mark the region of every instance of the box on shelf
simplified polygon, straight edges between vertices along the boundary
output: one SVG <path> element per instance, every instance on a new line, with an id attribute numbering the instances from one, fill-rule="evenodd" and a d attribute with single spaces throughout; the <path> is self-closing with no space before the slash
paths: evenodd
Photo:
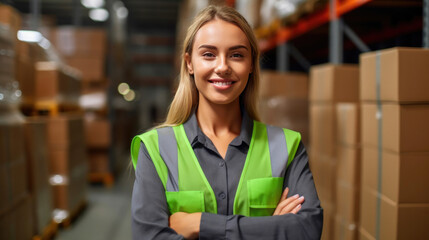
<path id="1" fill-rule="evenodd" d="M 359 104 L 355 103 L 340 103 L 336 105 L 337 129 L 337 143 L 342 145 L 351 146 L 356 146 L 356 147 L 360 145 L 360 109 Z"/>
<path id="2" fill-rule="evenodd" d="M 9 26 L 14 32 L 14 39 L 16 39 L 17 33 L 17 31 L 21 29 L 22 23 L 22 19 L 18 11 L 16 10 L 12 7 L 8 5 L 2 4 L 0 4 L 0 23 Z"/>
<path id="3" fill-rule="evenodd" d="M 34 235 L 34 226 L 32 212 L 32 201 L 30 195 L 25 195 L 9 209 L 5 212 L 0 213 L 0 239 L 16 239 L 22 240 L 31 239 Z"/>
<path id="4" fill-rule="evenodd" d="M 74 56 L 70 57 L 65 57 L 64 60 L 67 64 L 74 68 L 78 69 L 82 74 L 82 78 L 84 81 L 88 81 L 101 82 L 105 81 L 105 58 L 89 56 Z"/>
<path id="5" fill-rule="evenodd" d="M 429 102 L 429 94 L 427 93 L 429 88 L 429 69 L 426 63 L 429 62 L 429 50 L 421 48 L 411 48 L 398 47 L 389 49 L 361 54 L 360 59 L 360 72 L 361 76 L 360 87 L 360 99 L 363 101 L 377 101 L 376 93 L 377 89 L 377 73 L 379 74 L 380 88 L 380 100 L 385 101 L 406 103 Z"/>
<path id="6" fill-rule="evenodd" d="M 52 187 L 49 183 L 49 175 L 47 145 L 47 134 L 46 130 L 47 122 L 42 118 L 31 117 L 26 118 L 25 129 L 25 138 L 26 152 L 29 169 L 29 174 L 30 192 L 33 197 L 33 207 L 36 231 L 37 234 L 41 234 L 46 226 L 52 221 L 53 202 L 52 197 Z"/>
<path id="7" fill-rule="evenodd" d="M 84 133 L 83 116 L 79 114 L 67 115 L 63 114 L 55 117 L 49 117 L 47 130 L 48 142 L 48 153 L 50 165 L 50 173 L 53 177 L 50 182 L 53 187 L 54 203 L 55 208 L 71 211 L 75 211 L 78 206 L 86 199 L 86 193 L 85 189 L 88 169 L 86 151 L 85 153 L 86 146 L 84 140 Z"/>
<path id="8" fill-rule="evenodd" d="M 260 81 L 260 89 L 259 93 L 261 98 L 270 98 L 276 96 L 281 96 L 290 98 L 295 99 L 308 99 L 308 75 L 303 73 L 283 73 L 271 71 L 262 71 Z"/>
<path id="9" fill-rule="evenodd" d="M 261 120 L 265 123 L 272 125 L 289 129 L 300 132 L 302 137 L 302 141 L 307 145 L 308 141 L 308 75 L 301 73 L 282 73 L 271 71 L 265 71 L 261 73 L 260 86 L 260 99 L 258 102 L 260 112 Z"/>
<path id="10" fill-rule="evenodd" d="M 335 219 L 334 229 L 333 238 L 335 240 L 357 240 L 358 238 L 358 227 L 357 223 L 353 222 L 348 222 L 339 216 L 336 216 Z"/>
<path id="11" fill-rule="evenodd" d="M 338 181 L 351 186 L 360 186 L 361 158 L 361 149 L 356 147 L 338 146 L 337 150 L 338 152 L 337 159 L 338 157 L 337 165 L 337 169 L 336 176 Z"/>
<path id="12" fill-rule="evenodd" d="M 315 66 L 310 69 L 310 92 L 309 96 L 311 102 L 357 102 L 359 99 L 359 69 L 358 65 L 349 65 L 345 64 L 343 65 L 323 64 L 321 65 Z"/>
<path id="13" fill-rule="evenodd" d="M 61 55 L 65 57 L 72 56 L 99 56 L 103 58 L 106 56 L 107 38 L 105 30 L 98 28 L 78 28 L 71 26 L 62 26 L 64 27 L 50 28 L 46 28 L 42 30 L 44 36 L 49 39 Z"/>
<path id="14" fill-rule="evenodd" d="M 361 200 L 360 215 L 361 219 L 360 223 L 361 231 L 367 233 L 369 239 L 376 237 L 377 227 L 379 230 L 379 239 L 390 239 L 394 240 L 405 239 L 429 239 L 429 233 L 427 230 L 427 222 L 429 222 L 429 204 L 399 204 L 392 201 L 383 195 L 379 195 L 376 191 L 363 187 L 361 193 Z M 379 223 L 377 223 L 377 216 L 379 213 Z M 377 201 L 381 204 L 378 205 Z"/>
<path id="15" fill-rule="evenodd" d="M 381 114 L 377 113 L 377 104 L 364 103 L 362 106 L 362 135 L 361 137 L 363 146 L 378 147 L 379 137 L 378 139 L 379 123 L 376 117 L 381 117 L 381 135 L 382 149 L 397 152 L 409 152 L 424 151 L 429 152 L 429 125 L 427 124 L 429 121 L 429 105 L 412 105 L 386 104 L 381 104 Z"/>
<path id="16" fill-rule="evenodd" d="M 111 125 L 109 119 L 98 118 L 96 119 L 85 119 L 84 123 L 85 125 L 85 135 L 86 143 L 88 148 L 96 148 L 107 149 L 110 147 L 111 143 Z"/>
<path id="17" fill-rule="evenodd" d="M 429 189 L 429 176 L 426 171 L 429 169 L 429 152 L 396 153 L 388 151 L 382 150 L 381 175 L 379 177 L 379 166 L 378 159 L 379 153 L 377 148 L 365 147 L 362 154 L 362 186 L 377 191 L 378 189 L 378 181 L 381 181 L 381 193 L 392 202 L 399 203 L 429 203 L 429 192 L 426 190 Z"/>
<path id="18" fill-rule="evenodd" d="M 27 174 L 28 168 L 25 157 L 24 144 L 24 140 L 23 119 L 21 114 L 15 109 L 6 110 L 5 106 L 0 106 L 0 187 L 0 213 L 7 210 L 24 196 L 28 194 L 28 185 Z"/>
<path id="19" fill-rule="evenodd" d="M 310 133 L 310 139 L 311 151 L 315 153 L 315 157 L 322 155 L 333 157 L 336 156 L 336 142 L 337 144 L 336 135 L 336 129 L 335 105 L 331 104 L 315 103 L 310 104 L 310 125 L 309 129 Z"/>
<path id="20" fill-rule="evenodd" d="M 88 152 L 89 164 L 89 172 L 92 173 L 111 173 L 111 171 L 109 159 L 109 152 L 107 151 L 96 150 L 94 151 L 90 151 Z"/>

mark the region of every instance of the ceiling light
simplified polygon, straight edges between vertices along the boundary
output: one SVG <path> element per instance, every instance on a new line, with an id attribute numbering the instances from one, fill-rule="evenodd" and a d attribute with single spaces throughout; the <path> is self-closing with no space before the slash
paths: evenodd
<path id="1" fill-rule="evenodd" d="M 43 37 L 41 33 L 36 31 L 26 30 L 19 30 L 17 34 L 17 38 L 22 41 L 29 42 L 37 42 L 41 41 Z"/>
<path id="2" fill-rule="evenodd" d="M 103 22 L 107 20 L 109 16 L 109 12 L 107 10 L 100 8 L 96 8 L 98 9 L 94 9 L 90 10 L 89 15 L 90 18 L 95 21 Z"/>
<path id="3" fill-rule="evenodd" d="M 118 92 L 123 95 L 127 94 L 130 90 L 130 88 L 128 84 L 126 83 L 120 83 L 118 86 Z"/>
<path id="4" fill-rule="evenodd" d="M 105 2 L 104 0 L 81 0 L 82 5 L 86 7 L 87 8 L 100 8 L 104 6 Z"/>
<path id="5" fill-rule="evenodd" d="M 124 95 L 124 99 L 127 101 L 133 101 L 135 98 L 135 92 L 133 90 L 129 90 L 129 91 L 128 93 Z"/>

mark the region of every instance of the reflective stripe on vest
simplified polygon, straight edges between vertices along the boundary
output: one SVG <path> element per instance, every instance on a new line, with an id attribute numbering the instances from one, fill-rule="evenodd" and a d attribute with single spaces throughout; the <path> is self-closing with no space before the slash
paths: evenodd
<path id="1" fill-rule="evenodd" d="M 166 191 L 167 200 L 171 213 L 180 211 L 189 212 L 206 212 L 217 213 L 217 202 L 213 191 L 204 174 L 186 135 L 183 125 L 157 129 L 134 137 L 131 147 L 131 154 L 134 166 L 136 167 L 141 140 L 145 145 Z M 265 125 L 254 120 L 252 136 L 248 152 L 234 201 L 233 213 L 248 216 L 263 216 L 272 215 L 283 190 L 283 178 L 287 168 L 293 160 L 301 138 L 299 133 L 290 130 Z"/>

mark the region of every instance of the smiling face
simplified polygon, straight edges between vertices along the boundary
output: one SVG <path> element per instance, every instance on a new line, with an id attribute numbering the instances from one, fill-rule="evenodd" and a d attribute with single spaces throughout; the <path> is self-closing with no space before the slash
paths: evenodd
<path id="1" fill-rule="evenodd" d="M 240 28 L 235 25 L 219 19 L 214 19 L 201 27 L 195 35 L 191 56 L 187 53 L 185 57 L 189 74 L 194 74 L 195 84 L 199 93 L 199 98 L 200 104 L 205 101 L 216 104 L 223 104 L 238 103 L 240 95 L 246 87 L 249 77 L 249 75 L 252 71 L 252 57 L 250 44 L 245 34 Z"/>

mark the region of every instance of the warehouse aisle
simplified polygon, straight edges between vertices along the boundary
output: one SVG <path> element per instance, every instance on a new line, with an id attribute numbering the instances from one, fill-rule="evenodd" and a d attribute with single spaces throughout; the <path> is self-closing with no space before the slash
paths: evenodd
<path id="1" fill-rule="evenodd" d="M 88 205 L 86 209 L 69 228 L 60 230 L 55 240 L 74 240 L 78 239 L 105 240 L 124 240 L 131 239 L 131 212 L 130 212 L 132 188 L 134 181 L 134 172 L 130 172 L 127 168 L 121 175 L 112 188 L 107 188 L 100 186 L 90 185 L 88 189 Z"/>

